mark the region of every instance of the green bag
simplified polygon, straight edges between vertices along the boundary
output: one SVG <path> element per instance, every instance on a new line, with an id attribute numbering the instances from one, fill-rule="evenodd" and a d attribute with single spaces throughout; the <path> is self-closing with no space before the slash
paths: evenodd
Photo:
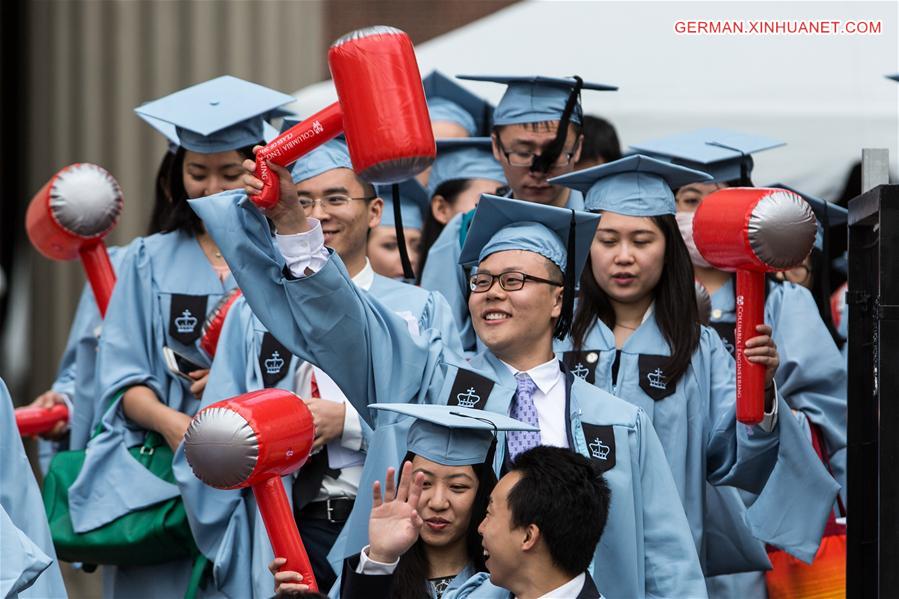
<path id="1" fill-rule="evenodd" d="M 105 525 L 82 534 L 74 532 L 68 505 L 68 491 L 79 475 L 85 459 L 85 450 L 59 452 L 52 460 L 45 478 L 42 494 L 53 541 L 59 558 L 64 561 L 124 566 L 138 566 L 162 563 L 181 558 L 195 558 L 200 555 L 191 533 L 183 503 L 179 496 L 124 515 Z M 129 448 L 131 455 L 157 477 L 174 484 L 175 480 L 172 469 L 173 452 L 158 433 L 148 432 L 143 445 Z"/>

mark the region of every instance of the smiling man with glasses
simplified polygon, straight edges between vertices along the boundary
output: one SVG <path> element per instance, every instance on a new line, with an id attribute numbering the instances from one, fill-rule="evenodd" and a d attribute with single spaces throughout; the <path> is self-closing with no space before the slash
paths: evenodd
<path id="1" fill-rule="evenodd" d="M 501 83 L 508 86 L 494 113 L 492 136 L 494 158 L 500 163 L 510 188 L 509 197 L 548 206 L 583 209 L 583 198 L 580 192 L 547 183 L 549 178 L 571 172 L 579 158 L 583 142 L 581 127 L 583 117 L 580 96 L 582 90 L 613 91 L 615 86 L 586 82 L 577 76 L 560 78 L 537 76 L 475 76 L 461 75 L 460 79 Z M 442 293 L 452 308 L 467 351 L 474 351 L 476 342 L 467 308 L 468 287 L 467 272 L 457 264 L 473 212 L 457 215 L 449 221 L 430 250 L 421 279 L 422 287 Z"/>

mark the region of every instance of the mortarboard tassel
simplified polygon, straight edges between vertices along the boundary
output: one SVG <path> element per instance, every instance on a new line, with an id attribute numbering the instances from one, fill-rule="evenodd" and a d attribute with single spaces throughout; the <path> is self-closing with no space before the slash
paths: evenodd
<path id="1" fill-rule="evenodd" d="M 564 340 L 569 334 L 573 318 L 576 282 L 575 277 L 576 245 L 576 211 L 571 209 L 571 218 L 567 241 L 567 257 L 566 266 L 563 278 L 563 288 L 562 309 L 554 330 L 555 339 Z"/>
<path id="2" fill-rule="evenodd" d="M 573 77 L 576 81 L 575 85 L 568 97 L 555 138 L 539 156 L 535 157 L 533 163 L 530 168 L 531 172 L 539 172 L 548 173 L 558 158 L 564 148 L 567 137 L 568 127 L 574 110 L 578 105 L 578 101 L 583 84 L 582 78 L 576 75 Z"/>
<path id="3" fill-rule="evenodd" d="M 404 228 L 402 222 L 399 185 L 395 182 L 391 188 L 397 242 L 404 274 L 404 278 L 408 281 L 415 281 L 415 277 L 405 241 L 404 232 Z"/>

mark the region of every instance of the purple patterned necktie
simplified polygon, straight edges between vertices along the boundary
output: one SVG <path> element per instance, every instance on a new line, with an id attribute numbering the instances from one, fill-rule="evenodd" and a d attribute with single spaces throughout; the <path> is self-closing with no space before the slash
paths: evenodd
<path id="1" fill-rule="evenodd" d="M 517 391 L 514 398 L 510 416 L 523 422 L 539 428 L 539 424 L 535 405 L 533 400 L 533 396 L 537 388 L 535 383 L 528 374 L 519 372 L 516 376 L 517 384 Z M 507 436 L 509 458 L 513 461 L 521 453 L 539 445 L 541 441 L 539 431 L 508 431 Z"/>

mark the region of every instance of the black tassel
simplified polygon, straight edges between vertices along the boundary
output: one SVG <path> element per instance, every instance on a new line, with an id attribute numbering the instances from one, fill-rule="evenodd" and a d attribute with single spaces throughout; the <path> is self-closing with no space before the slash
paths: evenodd
<path id="1" fill-rule="evenodd" d="M 574 303 L 576 291 L 575 271 L 576 253 L 576 211 L 571 209 L 571 218 L 567 241 L 567 261 L 564 276 L 564 283 L 561 312 L 554 330 L 555 339 L 564 340 L 568 335 L 573 321 Z"/>
<path id="2" fill-rule="evenodd" d="M 579 106 L 578 102 L 583 84 L 583 79 L 575 74 L 575 85 L 570 93 L 563 111 L 558 130 L 555 137 L 539 156 L 535 158 L 530 168 L 531 172 L 537 172 L 548 173 L 562 152 L 567 139 L 568 126 L 569 126 L 573 112 Z"/>
<path id="3" fill-rule="evenodd" d="M 403 275 L 406 280 L 412 282 L 416 280 L 408 253 L 404 235 L 404 228 L 402 222 L 399 185 L 394 183 L 391 189 L 397 242 L 403 270 Z"/>

